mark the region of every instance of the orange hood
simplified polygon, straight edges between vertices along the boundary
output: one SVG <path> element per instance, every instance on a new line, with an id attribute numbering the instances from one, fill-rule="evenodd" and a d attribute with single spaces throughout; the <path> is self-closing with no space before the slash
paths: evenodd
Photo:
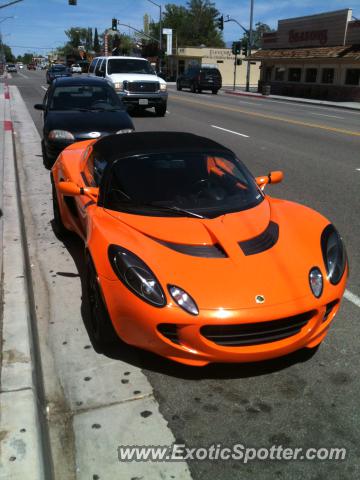
<path id="1" fill-rule="evenodd" d="M 122 213 L 108 210 L 103 212 L 109 220 L 109 215 L 118 221 L 111 222 L 112 228 L 103 233 L 107 239 L 107 244 L 114 243 L 125 247 L 140 257 L 154 272 L 167 293 L 167 284 L 174 284 L 184 289 L 193 297 L 200 309 L 220 309 L 259 308 L 255 301 L 255 295 L 263 295 L 268 306 L 300 299 L 310 294 L 308 279 L 309 270 L 316 265 L 323 269 L 320 239 L 321 231 L 329 222 L 316 212 L 298 204 L 266 197 L 262 203 L 255 207 L 245 211 L 224 215 L 214 219 L 203 219 L 176 217 L 147 217 Z M 278 225 L 279 233 L 276 243 L 270 248 L 255 254 L 245 254 L 239 243 L 257 237 L 267 229 L 271 221 Z M 171 244 L 192 246 L 197 245 L 217 245 L 225 254 L 224 258 L 204 258 L 187 254 L 174 250 Z M 164 245 L 167 241 L 170 245 Z"/>

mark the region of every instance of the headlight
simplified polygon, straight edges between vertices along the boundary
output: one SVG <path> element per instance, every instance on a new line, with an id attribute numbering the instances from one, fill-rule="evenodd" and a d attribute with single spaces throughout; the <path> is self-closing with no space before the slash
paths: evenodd
<path id="1" fill-rule="evenodd" d="M 121 134 L 132 133 L 133 131 L 133 129 L 129 128 L 127 129 L 122 129 L 117 131 L 116 134 Z"/>
<path id="2" fill-rule="evenodd" d="M 110 245 L 108 251 L 108 257 L 111 265 L 114 271 L 123 284 L 135 294 L 147 302 L 157 307 L 164 307 L 166 304 L 166 298 L 160 284 L 151 270 L 140 258 L 126 249 L 115 245 Z"/>
<path id="3" fill-rule="evenodd" d="M 167 84 L 163 83 L 161 83 L 160 86 L 160 91 L 167 91 Z"/>
<path id="4" fill-rule="evenodd" d="M 317 267 L 313 267 L 315 268 L 312 268 L 309 274 L 309 281 L 311 290 L 315 297 L 318 298 L 321 296 L 323 288 L 323 277 L 321 272 L 319 268 Z"/>
<path id="5" fill-rule="evenodd" d="M 49 139 L 52 140 L 66 140 L 73 141 L 74 139 L 74 137 L 72 133 L 68 131 L 62 130 L 51 130 L 48 136 Z"/>
<path id="6" fill-rule="evenodd" d="M 185 292 L 185 291 L 178 287 L 173 285 L 169 285 L 168 288 L 170 294 L 177 304 L 183 309 L 187 312 L 193 315 L 198 315 L 199 311 L 197 306 L 195 302 L 190 295 Z"/>
<path id="7" fill-rule="evenodd" d="M 123 86 L 123 82 L 116 82 L 115 84 L 114 82 L 114 87 L 116 91 L 123 91 L 124 87 Z"/>
<path id="8" fill-rule="evenodd" d="M 339 283 L 343 275 L 346 265 L 346 252 L 341 238 L 334 226 L 330 224 L 324 230 L 321 236 L 321 247 L 328 280 L 335 285 Z"/>

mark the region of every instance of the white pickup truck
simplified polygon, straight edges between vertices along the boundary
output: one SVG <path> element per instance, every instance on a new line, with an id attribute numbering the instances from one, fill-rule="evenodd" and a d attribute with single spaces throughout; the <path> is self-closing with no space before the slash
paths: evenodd
<path id="1" fill-rule="evenodd" d="M 102 76 L 112 83 L 117 93 L 128 107 L 135 109 L 144 109 L 154 107 L 155 111 L 158 116 L 164 116 L 167 109 L 167 101 L 168 95 L 166 82 L 162 78 L 158 77 L 147 59 L 136 57 L 112 56 L 106 57 L 98 57 L 94 58 L 89 67 L 89 75 Z"/>

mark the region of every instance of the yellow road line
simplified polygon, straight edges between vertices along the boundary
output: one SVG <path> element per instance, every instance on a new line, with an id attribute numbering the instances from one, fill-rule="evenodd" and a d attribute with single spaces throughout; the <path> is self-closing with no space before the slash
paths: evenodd
<path id="1" fill-rule="evenodd" d="M 218 104 L 213 104 L 196 100 L 192 100 L 181 97 L 177 97 L 171 96 L 171 100 L 174 100 L 180 102 L 185 102 L 199 105 L 206 108 L 216 108 L 237 113 L 242 113 L 246 114 L 250 116 L 256 117 L 283 122 L 294 125 L 298 125 L 307 127 L 320 129 L 333 132 L 340 133 L 352 136 L 360 136 L 360 132 L 353 131 L 334 127 L 330 127 L 325 125 L 312 123 L 304 122 L 283 117 L 276 116 L 250 111 L 245 109 L 232 107 Z"/>

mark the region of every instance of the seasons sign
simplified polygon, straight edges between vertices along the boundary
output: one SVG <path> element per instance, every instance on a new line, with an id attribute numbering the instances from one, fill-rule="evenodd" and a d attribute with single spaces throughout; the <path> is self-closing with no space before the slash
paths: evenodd
<path id="1" fill-rule="evenodd" d="M 322 45 L 326 45 L 328 40 L 328 29 L 321 29 L 323 30 L 300 31 L 295 30 L 291 30 L 287 33 L 289 33 L 288 40 L 290 44 L 302 43 L 306 42 L 315 43 Z"/>

